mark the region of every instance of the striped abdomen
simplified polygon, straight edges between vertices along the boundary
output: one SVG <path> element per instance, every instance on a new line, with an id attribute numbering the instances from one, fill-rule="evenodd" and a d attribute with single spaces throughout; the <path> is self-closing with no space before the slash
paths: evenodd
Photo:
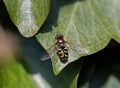
<path id="1" fill-rule="evenodd" d="M 57 50 L 57 55 L 58 55 L 60 60 L 62 63 L 66 63 L 68 60 L 68 50 L 65 43 L 67 42 L 65 41 L 64 41 L 63 37 L 65 37 L 61 34 L 57 34 L 55 37 L 55 46 Z"/>
<path id="2" fill-rule="evenodd" d="M 57 52 L 58 57 L 59 55 L 60 60 L 62 63 L 66 63 L 68 60 L 68 49 L 64 46 L 62 47 L 58 47 Z"/>

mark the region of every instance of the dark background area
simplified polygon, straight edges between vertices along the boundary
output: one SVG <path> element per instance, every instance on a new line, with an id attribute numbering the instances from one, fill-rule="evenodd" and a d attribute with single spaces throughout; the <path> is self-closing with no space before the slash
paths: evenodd
<path id="1" fill-rule="evenodd" d="M 78 86 L 81 86 L 86 85 L 84 84 L 88 82 L 89 83 L 89 87 L 87 88 L 101 88 L 108 80 L 111 75 L 115 76 L 120 82 L 120 47 L 119 43 L 112 39 L 108 45 L 107 47 L 100 51 L 92 55 L 85 57 L 84 56 L 84 60 L 85 58 L 84 63 L 79 77 Z M 120 88 L 120 87 L 116 87 L 119 88 Z"/>

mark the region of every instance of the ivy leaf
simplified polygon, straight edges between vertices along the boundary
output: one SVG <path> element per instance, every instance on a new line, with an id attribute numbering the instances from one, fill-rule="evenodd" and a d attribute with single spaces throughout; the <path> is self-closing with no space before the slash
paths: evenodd
<path id="1" fill-rule="evenodd" d="M 54 45 L 54 39 L 57 33 L 60 33 L 64 35 L 64 39 L 70 44 L 71 44 L 70 48 L 74 45 L 77 49 L 77 45 L 82 47 L 86 49 L 89 52 L 86 54 L 92 54 L 104 48 L 109 42 L 112 38 L 116 39 L 119 43 L 120 41 L 120 17 L 119 19 L 120 13 L 120 7 L 118 3 L 120 3 L 120 0 L 63 0 L 61 1 L 57 0 L 53 0 L 52 4 L 52 9 L 50 14 L 46 22 L 41 30 L 37 36 L 36 35 L 37 39 L 48 52 L 49 54 L 49 50 L 50 46 L 47 45 Z M 66 65 L 67 67 L 68 63 L 64 64 L 61 63 L 57 55 L 56 54 L 53 56 L 51 56 L 52 63 L 54 72 L 56 74 L 58 74 Z M 74 61 L 78 59 L 82 56 L 87 55 L 84 53 L 82 54 L 73 50 L 71 50 L 68 59 L 69 63 Z"/>
<path id="2" fill-rule="evenodd" d="M 34 35 L 38 32 L 39 29 L 42 25 L 46 19 L 47 16 L 49 12 L 50 6 L 50 0 L 31 0 L 33 1 L 29 0 L 18 0 L 20 1 L 12 0 L 13 1 L 7 0 L 3 0 L 7 8 L 9 14 L 11 18 L 11 19 L 13 22 L 17 27 L 21 34 L 26 37 L 30 37 Z"/>
<path id="3" fill-rule="evenodd" d="M 23 64 L 25 68 L 26 68 L 28 72 L 33 78 L 37 84 L 36 85 L 40 88 L 67 88 L 65 87 L 70 88 L 77 88 L 77 84 L 78 78 L 80 71 L 83 60 L 79 61 L 76 61 L 76 62 L 69 65 L 62 71 L 59 75 L 55 76 L 52 69 L 51 61 L 50 60 L 44 61 L 46 62 L 40 61 L 40 57 L 43 53 L 44 52 L 45 52 L 44 48 L 41 46 L 39 46 L 39 43 L 34 39 L 36 38 L 28 39 L 20 38 L 22 42 L 21 46 L 22 45 L 23 46 L 22 50 L 24 54 L 25 60 L 24 58 L 24 62 Z M 28 51 L 29 48 L 29 53 Z"/>
<path id="4" fill-rule="evenodd" d="M 29 75 L 23 67 L 23 65 L 17 62 L 16 59 L 17 58 L 14 58 L 11 54 L 10 56 L 8 55 L 7 59 L 9 59 L 3 62 L 4 63 L 0 62 L 0 84 L 1 88 L 17 88 L 15 87 L 20 88 L 38 88 L 38 87 L 35 82 L 32 78 L 33 77 Z"/>

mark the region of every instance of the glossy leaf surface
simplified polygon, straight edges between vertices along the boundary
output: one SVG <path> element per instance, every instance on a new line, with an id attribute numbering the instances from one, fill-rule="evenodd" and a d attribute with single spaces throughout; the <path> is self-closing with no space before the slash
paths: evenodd
<path id="1" fill-rule="evenodd" d="M 7 8 L 9 14 L 11 18 L 11 19 L 13 22 L 17 27 L 19 31 L 22 35 L 26 37 L 30 37 L 36 34 L 42 25 L 45 21 L 49 12 L 50 6 L 50 0 L 18 0 L 20 1 L 16 0 L 11 0 L 13 1 L 7 0 L 3 0 Z"/>
<path id="2" fill-rule="evenodd" d="M 49 52 L 49 50 L 50 46 L 54 45 L 54 39 L 57 33 L 60 33 L 64 35 L 64 39 L 72 46 L 69 47 L 75 46 L 74 49 L 78 48 L 78 45 L 84 48 L 89 52 L 86 55 L 86 52 L 84 53 L 75 52 L 74 50 L 70 50 L 69 58 L 69 62 L 72 62 L 78 59 L 82 56 L 88 55 L 88 54 L 92 54 L 100 50 L 101 50 L 109 43 L 110 39 L 114 38 L 115 39 L 119 42 L 120 40 L 120 20 L 119 18 L 120 14 L 120 10 L 119 5 L 120 1 L 118 0 L 63 0 L 61 1 L 57 0 L 53 0 L 52 4 L 52 10 L 46 22 L 41 30 L 37 36 L 36 36 L 38 40 L 43 47 Z M 55 55 L 51 57 L 54 73 L 57 74 L 69 63 L 63 64 L 59 61 L 59 59 L 55 52 Z"/>

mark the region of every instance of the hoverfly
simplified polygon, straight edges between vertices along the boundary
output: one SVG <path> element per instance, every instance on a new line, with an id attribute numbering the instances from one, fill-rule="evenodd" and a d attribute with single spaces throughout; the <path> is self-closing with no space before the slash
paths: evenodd
<path id="1" fill-rule="evenodd" d="M 55 37 L 55 47 L 57 51 L 57 55 L 58 55 L 60 60 L 62 63 L 66 63 L 68 60 L 68 56 L 69 52 L 68 54 L 67 42 L 62 38 L 65 37 L 61 34 L 57 34 Z"/>
<path id="2" fill-rule="evenodd" d="M 68 61 L 69 57 L 69 53 L 70 49 L 74 50 L 76 52 L 85 53 L 83 54 L 88 53 L 88 50 L 84 48 L 79 46 L 80 47 L 75 48 L 68 45 L 70 44 L 66 43 L 68 42 L 64 40 L 64 36 L 63 35 L 58 33 L 55 37 L 54 41 L 55 40 L 53 47 L 51 47 L 48 53 L 51 57 L 56 54 L 57 54 L 57 55 L 62 63 L 66 63 Z M 51 58 L 47 55 L 43 55 L 45 56 L 42 56 L 41 60 L 45 60 Z"/>

